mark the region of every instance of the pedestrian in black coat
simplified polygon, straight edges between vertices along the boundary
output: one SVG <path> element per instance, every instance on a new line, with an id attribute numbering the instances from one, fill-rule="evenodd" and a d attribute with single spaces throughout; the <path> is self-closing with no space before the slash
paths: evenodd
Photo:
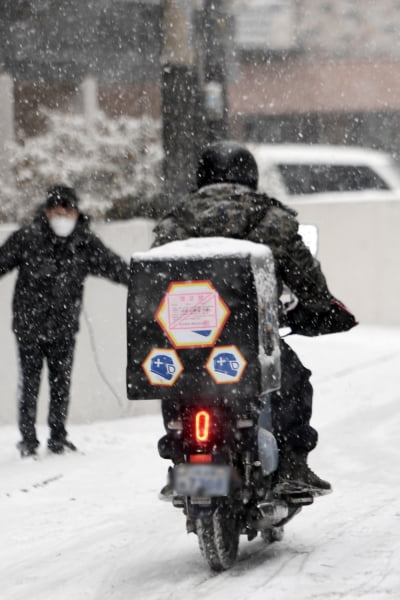
<path id="1" fill-rule="evenodd" d="M 90 230 L 88 217 L 79 211 L 78 198 L 73 188 L 58 185 L 49 188 L 45 204 L 39 209 L 32 223 L 14 232 L 0 248 L 0 276 L 16 268 L 18 273 L 13 300 L 13 329 L 17 340 L 19 363 L 18 407 L 19 413 L 19 428 L 23 439 L 18 445 L 22 456 L 34 455 L 39 444 L 35 428 L 37 400 L 43 363 L 46 359 L 49 373 L 50 399 L 48 418 L 50 430 L 48 448 L 55 453 L 62 453 L 65 447 L 76 449 L 67 438 L 66 424 L 68 409 L 70 384 L 76 333 L 79 328 L 79 322 L 85 278 L 89 275 L 101 276 L 127 286 L 129 270 L 127 263 L 105 246 L 97 236 Z"/>

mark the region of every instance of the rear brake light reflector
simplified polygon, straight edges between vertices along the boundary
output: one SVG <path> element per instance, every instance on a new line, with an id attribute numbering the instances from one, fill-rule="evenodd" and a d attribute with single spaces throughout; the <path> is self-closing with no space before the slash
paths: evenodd
<path id="1" fill-rule="evenodd" d="M 195 454 L 189 456 L 189 462 L 192 463 L 211 463 L 212 461 L 212 455 L 210 454 Z"/>

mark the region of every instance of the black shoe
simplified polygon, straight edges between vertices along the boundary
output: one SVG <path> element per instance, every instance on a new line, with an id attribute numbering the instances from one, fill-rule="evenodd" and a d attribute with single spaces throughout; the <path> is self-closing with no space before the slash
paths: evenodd
<path id="1" fill-rule="evenodd" d="M 64 453 L 65 449 L 73 451 L 77 451 L 77 447 L 71 442 L 65 439 L 56 439 L 50 438 L 47 444 L 48 448 L 51 452 L 56 454 L 60 454 Z"/>
<path id="2" fill-rule="evenodd" d="M 282 456 L 279 463 L 277 484 L 274 489 L 276 493 L 285 494 L 289 494 L 307 493 L 313 496 L 319 496 L 328 494 L 332 492 L 332 488 L 330 483 L 322 479 L 311 470 L 307 463 L 307 454 L 290 451 Z"/>
<path id="3" fill-rule="evenodd" d="M 20 452 L 21 458 L 23 458 L 31 456 L 37 456 L 36 449 L 39 445 L 39 443 L 37 440 L 32 442 L 29 442 L 22 440 L 21 441 L 17 443 L 17 448 Z"/>

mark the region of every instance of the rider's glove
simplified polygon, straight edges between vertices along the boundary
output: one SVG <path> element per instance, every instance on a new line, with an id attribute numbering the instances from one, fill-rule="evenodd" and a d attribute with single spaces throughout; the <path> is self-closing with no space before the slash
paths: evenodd
<path id="1" fill-rule="evenodd" d="M 346 331 L 352 328 L 358 324 L 353 314 L 338 300 L 332 297 L 330 301 L 330 306 L 327 310 L 319 311 L 314 308 L 312 309 L 305 307 L 298 303 L 294 309 L 287 312 L 286 318 L 289 326 L 294 334 L 298 334 L 308 336 L 315 336 Z"/>

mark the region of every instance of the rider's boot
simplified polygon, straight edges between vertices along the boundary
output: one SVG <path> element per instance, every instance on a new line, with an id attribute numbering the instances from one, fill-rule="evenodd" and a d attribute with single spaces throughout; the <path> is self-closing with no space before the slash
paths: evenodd
<path id="1" fill-rule="evenodd" d="M 309 493 L 314 496 L 318 496 L 327 494 L 331 492 L 332 488 L 329 482 L 322 479 L 311 470 L 307 463 L 307 453 L 297 453 L 292 450 L 288 450 L 281 454 L 278 470 L 278 481 L 275 490 L 280 493 Z"/>

